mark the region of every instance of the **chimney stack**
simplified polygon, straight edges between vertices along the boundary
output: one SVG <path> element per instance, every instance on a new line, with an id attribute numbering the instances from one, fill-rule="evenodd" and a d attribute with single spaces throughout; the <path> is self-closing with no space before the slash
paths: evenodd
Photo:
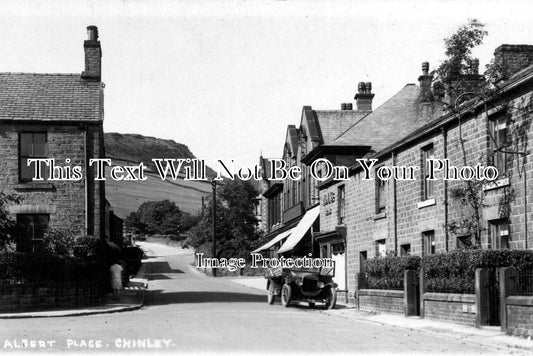
<path id="1" fill-rule="evenodd" d="M 420 100 L 422 103 L 426 102 L 430 102 L 433 100 L 433 96 L 431 88 L 433 79 L 433 75 L 429 75 L 429 62 L 422 62 L 422 75 L 418 79 L 420 86 Z"/>
<path id="2" fill-rule="evenodd" d="M 100 43 L 98 40 L 98 30 L 96 26 L 87 26 L 88 39 L 84 41 L 85 61 L 85 69 L 82 73 L 81 77 L 86 80 L 101 81 L 101 59 L 102 53 Z"/>
<path id="3" fill-rule="evenodd" d="M 507 79 L 515 73 L 524 68 L 532 64 L 533 64 L 533 45 L 514 45 L 504 44 L 495 49 L 494 55 L 494 63 L 498 68 L 500 79 Z"/>
<path id="4" fill-rule="evenodd" d="M 371 93 L 372 86 L 371 82 L 363 83 L 365 82 L 358 82 L 358 92 L 355 96 L 357 111 L 372 111 L 372 101 L 375 94 Z"/>

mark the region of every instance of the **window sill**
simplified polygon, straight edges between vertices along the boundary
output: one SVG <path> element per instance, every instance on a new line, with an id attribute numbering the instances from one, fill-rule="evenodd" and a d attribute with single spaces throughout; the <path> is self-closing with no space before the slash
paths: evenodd
<path id="1" fill-rule="evenodd" d="M 502 178 L 489 183 L 484 185 L 483 188 L 484 191 L 489 191 L 491 190 L 500 188 L 505 187 L 510 185 L 510 182 L 509 177 L 505 177 L 507 178 Z"/>
<path id="2" fill-rule="evenodd" d="M 18 191 L 35 190 L 52 190 L 56 187 L 51 183 L 45 182 L 29 182 L 27 183 L 21 183 L 14 185 L 14 189 Z"/>
<path id="3" fill-rule="evenodd" d="M 436 200 L 435 198 L 431 198 L 421 202 L 417 203 L 417 208 L 420 209 L 431 206 L 436 205 Z"/>
<path id="4" fill-rule="evenodd" d="M 374 220 L 379 220 L 385 218 L 386 218 L 386 212 L 383 212 L 376 214 L 373 219 Z"/>

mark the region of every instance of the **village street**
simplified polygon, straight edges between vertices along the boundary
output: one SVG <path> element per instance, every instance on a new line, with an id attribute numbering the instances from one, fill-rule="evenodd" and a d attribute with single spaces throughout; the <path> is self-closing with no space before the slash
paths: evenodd
<path id="1" fill-rule="evenodd" d="M 231 352 L 306 353 L 422 353 L 500 354 L 505 353 L 521 354 L 509 349 L 483 345 L 479 339 L 471 339 L 368 322 L 355 310 L 339 309 L 327 311 L 296 306 L 284 309 L 279 302 L 268 306 L 264 291 L 234 284 L 229 278 L 208 278 L 191 269 L 192 252 L 152 243 L 142 243 L 151 256 L 146 270 L 149 281 L 149 290 L 146 296 L 145 308 L 130 312 L 72 317 L 0 320 L 0 342 L 28 339 L 49 342 L 47 350 L 52 351 L 60 350 L 69 352 L 98 350 L 106 352 L 124 351 L 152 352 L 156 349 L 164 351 L 227 353 Z M 2 352 L 10 350 L 3 348 Z"/>

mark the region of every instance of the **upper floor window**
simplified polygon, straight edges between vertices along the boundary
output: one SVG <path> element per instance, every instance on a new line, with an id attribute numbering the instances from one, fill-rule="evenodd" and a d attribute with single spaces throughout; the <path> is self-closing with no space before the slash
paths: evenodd
<path id="1" fill-rule="evenodd" d="M 46 147 L 47 137 L 46 133 L 21 132 L 19 136 L 19 182 L 31 182 L 35 174 L 35 162 L 28 166 L 28 159 L 35 158 L 46 158 Z M 42 163 L 42 175 L 45 180 L 47 176 L 46 166 Z"/>
<path id="2" fill-rule="evenodd" d="M 344 224 L 345 222 L 345 187 L 346 186 L 342 185 L 338 187 L 338 224 Z"/>
<path id="3" fill-rule="evenodd" d="M 422 175 L 423 179 L 422 184 L 422 200 L 427 200 L 434 197 L 434 180 L 428 180 L 429 175 L 428 164 L 428 160 L 434 158 L 434 148 L 432 144 L 427 146 L 422 149 L 422 162 L 421 166 L 423 170 Z"/>
<path id="4" fill-rule="evenodd" d="M 376 213 L 378 214 L 384 212 L 386 208 L 386 204 L 385 189 L 386 181 L 378 178 L 379 177 L 375 176 L 376 188 Z"/>
<path id="5" fill-rule="evenodd" d="M 490 121 L 491 138 L 489 140 L 489 164 L 493 165 L 498 171 L 500 175 L 505 175 L 509 168 L 510 156 L 504 151 L 508 150 L 508 133 L 507 120 L 505 116 L 494 119 Z"/>
<path id="6" fill-rule="evenodd" d="M 490 221 L 489 224 L 490 229 L 489 230 L 490 237 L 489 242 L 489 248 L 496 249 L 509 249 L 509 225 L 507 221 L 503 220 L 497 220 L 495 221 Z"/>

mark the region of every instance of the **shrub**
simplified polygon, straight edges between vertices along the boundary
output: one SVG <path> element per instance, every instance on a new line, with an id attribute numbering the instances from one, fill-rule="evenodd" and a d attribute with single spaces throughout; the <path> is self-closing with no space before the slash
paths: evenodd
<path id="1" fill-rule="evenodd" d="M 135 275 L 141 267 L 144 254 L 143 250 L 141 248 L 134 246 L 136 247 L 125 247 L 122 251 L 122 258 L 126 263 L 126 272 L 130 275 Z"/>
<path id="2" fill-rule="evenodd" d="M 5 242 L 3 246 L 0 246 L 0 252 L 15 252 L 16 250 L 16 243 L 12 241 L 8 241 L 10 242 Z"/>
<path id="3" fill-rule="evenodd" d="M 61 256 L 55 256 L 44 254 L 27 254 L 19 252 L 0 252 L 0 284 L 37 284 L 42 285 L 53 284 L 74 283 L 87 280 L 93 281 L 101 278 L 102 267 L 93 262 L 87 261 L 78 258 Z"/>
<path id="4" fill-rule="evenodd" d="M 92 258 L 96 257 L 98 249 L 99 244 L 99 240 L 97 237 L 90 235 L 80 235 L 74 238 L 74 254 L 76 257 L 87 258 Z"/>
<path id="5" fill-rule="evenodd" d="M 426 281 L 426 290 L 434 292 L 461 293 L 475 293 L 475 272 L 476 268 L 487 268 L 514 267 L 521 270 L 533 268 L 533 251 L 523 250 L 456 250 L 451 252 L 425 256 L 422 259 L 421 267 L 423 268 Z"/>
<path id="6" fill-rule="evenodd" d="M 65 228 L 60 228 L 49 226 L 46 230 L 43 236 L 43 248 L 45 252 L 52 255 L 61 256 L 73 256 L 74 237 L 72 233 L 69 229 Z"/>
<path id="7" fill-rule="evenodd" d="M 399 290 L 403 289 L 404 283 L 404 270 L 419 270 L 420 262 L 420 256 L 390 256 L 380 257 L 368 260 L 365 265 L 367 288 L 374 289 L 388 289 Z"/>

